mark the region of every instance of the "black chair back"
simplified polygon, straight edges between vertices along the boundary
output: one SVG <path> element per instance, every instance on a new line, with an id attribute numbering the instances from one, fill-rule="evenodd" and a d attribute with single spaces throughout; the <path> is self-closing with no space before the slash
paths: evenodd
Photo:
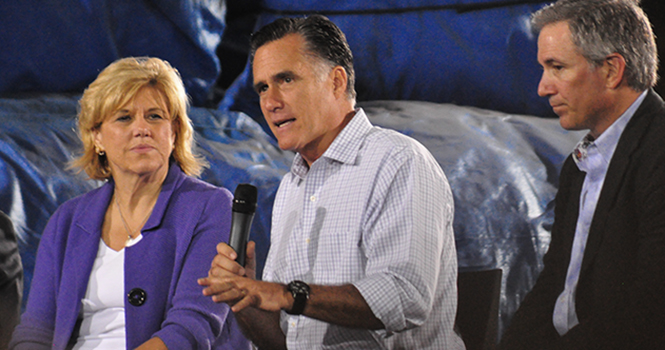
<path id="1" fill-rule="evenodd" d="M 455 324 L 468 350 L 492 350 L 496 348 L 498 335 L 498 320 L 502 273 L 502 269 L 491 269 L 493 270 L 469 271 L 459 271 L 458 276 L 458 307 Z"/>

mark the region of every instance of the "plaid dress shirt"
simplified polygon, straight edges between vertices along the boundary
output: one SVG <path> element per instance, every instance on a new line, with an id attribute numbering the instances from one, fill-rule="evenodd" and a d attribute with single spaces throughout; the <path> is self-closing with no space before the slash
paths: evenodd
<path id="1" fill-rule="evenodd" d="M 300 156 L 296 155 L 290 172 L 285 175 L 276 196 L 272 221 L 271 246 L 264 270 L 263 280 L 284 283 L 299 279 L 311 284 L 328 285 L 354 284 L 374 313 L 385 325 L 385 330 L 377 331 L 345 328 L 306 317 L 281 314 L 281 328 L 285 331 L 288 349 L 465 349 L 462 340 L 453 330 L 457 301 L 457 260 L 452 226 L 454 209 L 452 193 L 443 171 L 427 149 L 416 141 L 397 132 L 372 126 L 363 110 L 359 109 L 354 117 L 320 158 L 309 168 Z"/>

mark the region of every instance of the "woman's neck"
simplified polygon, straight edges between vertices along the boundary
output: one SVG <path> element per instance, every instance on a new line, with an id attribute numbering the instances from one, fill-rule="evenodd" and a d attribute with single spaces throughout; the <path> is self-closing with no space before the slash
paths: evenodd
<path id="1" fill-rule="evenodd" d="M 108 208 L 102 231 L 102 238 L 110 248 L 118 251 L 125 247 L 127 243 L 132 239 L 136 239 L 150 216 L 159 196 L 166 174 L 162 176 L 114 176 L 114 192 Z"/>
<path id="2" fill-rule="evenodd" d="M 151 210 L 157 199 L 161 190 L 163 181 L 141 181 L 141 178 L 137 181 L 118 181 L 114 179 L 115 183 L 114 196 L 123 210 L 123 212 L 142 212 L 147 208 Z"/>

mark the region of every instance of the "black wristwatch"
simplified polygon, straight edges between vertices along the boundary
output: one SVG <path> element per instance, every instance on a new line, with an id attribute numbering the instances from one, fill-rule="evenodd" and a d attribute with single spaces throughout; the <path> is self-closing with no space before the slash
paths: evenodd
<path id="1" fill-rule="evenodd" d="M 306 304 L 309 297 L 310 289 L 309 285 L 301 281 L 296 280 L 291 282 L 287 285 L 287 289 L 292 295 L 294 299 L 294 302 L 291 310 L 285 310 L 288 314 L 293 315 L 301 315 L 304 310 Z"/>

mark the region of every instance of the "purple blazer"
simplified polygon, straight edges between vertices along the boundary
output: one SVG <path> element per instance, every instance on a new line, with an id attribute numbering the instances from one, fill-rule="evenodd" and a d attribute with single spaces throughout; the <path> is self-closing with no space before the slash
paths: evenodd
<path id="1" fill-rule="evenodd" d="M 222 303 L 218 304 L 202 294 L 202 287 L 197 284 L 197 278 L 207 276 L 211 262 L 216 253 L 216 243 L 228 240 L 230 228 L 232 196 L 230 192 L 185 175 L 174 162 L 170 169 L 152 213 L 142 230 L 143 239 L 135 245 L 125 248 L 124 281 L 126 333 L 126 347 L 131 350 L 153 337 L 158 336 L 169 349 L 249 349 L 249 343 L 243 336 L 229 307 Z M 113 192 L 114 182 L 110 181 L 99 188 L 68 201 L 59 207 L 50 219 L 41 239 L 27 307 L 14 333 L 10 349 L 65 349 L 74 331 L 86 290 L 93 263 L 97 255 L 102 223 Z"/>

